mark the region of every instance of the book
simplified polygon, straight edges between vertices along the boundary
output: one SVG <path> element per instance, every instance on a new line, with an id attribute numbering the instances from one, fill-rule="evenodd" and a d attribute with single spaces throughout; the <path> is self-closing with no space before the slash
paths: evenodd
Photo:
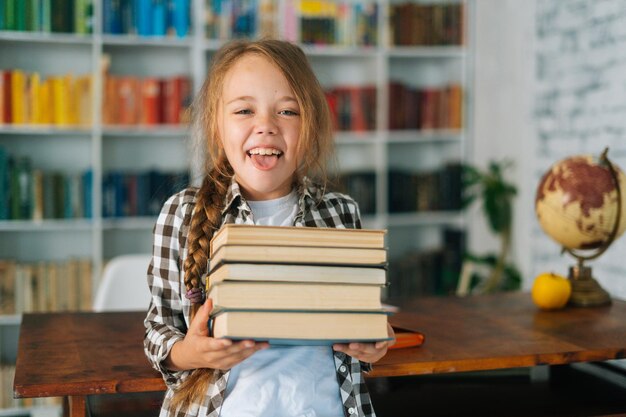
<path id="1" fill-rule="evenodd" d="M 209 331 L 213 338 L 227 338 L 235 340 L 250 339 L 262 341 L 268 341 L 273 344 L 305 344 L 309 345 L 320 344 L 347 343 L 356 341 L 369 342 L 389 339 L 387 332 L 387 313 L 382 310 L 372 311 L 339 312 L 335 311 L 304 311 L 300 310 L 286 311 L 242 309 L 214 309 L 209 320 Z"/>
<path id="2" fill-rule="evenodd" d="M 233 281 L 291 281 L 320 283 L 385 285 L 386 281 L 386 271 L 382 268 L 336 266 L 304 265 L 244 263 L 223 263 L 211 272 L 208 283 L 215 284 L 226 280 Z"/>
<path id="3" fill-rule="evenodd" d="M 399 349 L 404 348 L 421 346 L 424 342 L 425 338 L 424 334 L 414 331 L 398 330 L 394 329 L 395 333 L 395 343 L 388 348 L 391 349 Z"/>
<path id="4" fill-rule="evenodd" d="M 421 346 L 425 341 L 425 336 L 422 332 L 409 328 L 411 326 L 404 327 L 391 323 L 391 325 L 395 335 L 395 343 L 388 348 L 391 349 L 400 349 L 404 348 Z"/>
<path id="5" fill-rule="evenodd" d="M 292 264 L 327 265 L 350 265 L 375 266 L 382 267 L 387 263 L 386 249 L 366 248 L 334 247 L 275 246 L 243 245 L 232 245 L 228 244 L 220 247 L 212 254 L 209 264 L 209 274 L 221 264 L 231 262 L 285 263 Z"/>
<path id="6" fill-rule="evenodd" d="M 371 310 L 381 310 L 381 285 L 363 285 L 324 283 L 277 282 L 223 281 L 218 283 L 212 283 L 208 292 L 208 298 L 212 299 L 215 308 L 267 309 L 287 310 Z"/>
<path id="7" fill-rule="evenodd" d="M 210 252 L 214 253 L 227 242 L 231 245 L 279 245 L 286 246 L 293 245 L 311 247 L 325 247 L 366 248 L 384 248 L 384 238 L 387 231 L 376 229 L 343 229 L 333 228 L 265 226 L 234 224 L 224 224 L 214 235 L 210 243 Z"/>

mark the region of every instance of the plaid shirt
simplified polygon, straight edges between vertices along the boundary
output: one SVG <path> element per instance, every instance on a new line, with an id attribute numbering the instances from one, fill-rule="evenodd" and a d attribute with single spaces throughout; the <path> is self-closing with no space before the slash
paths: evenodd
<path id="1" fill-rule="evenodd" d="M 151 290 L 152 300 L 144 323 L 146 328 L 144 343 L 145 354 L 154 368 L 161 372 L 168 388 L 160 415 L 164 417 L 179 417 L 196 416 L 219 417 L 230 371 L 216 371 L 215 382 L 210 385 L 202 402 L 193 404 L 185 411 L 170 409 L 169 402 L 174 390 L 192 371 L 175 372 L 166 369 L 163 363 L 175 342 L 183 339 L 189 325 L 190 301 L 183 296 L 184 288 L 183 264 L 187 253 L 187 238 L 191 215 L 196 199 L 197 189 L 190 188 L 173 195 L 164 205 L 154 228 L 153 256 L 148 271 L 148 283 Z M 346 228 L 362 228 L 357 204 L 349 197 L 336 193 L 323 193 L 321 189 L 305 179 L 299 187 L 299 209 L 294 221 L 294 226 Z M 361 362 L 341 352 L 333 352 L 336 371 L 345 417 L 366 417 L 375 416 L 371 401 L 362 373 L 370 369 L 370 365 Z M 233 180 L 226 197 L 226 204 L 222 214 L 223 223 L 254 224 L 251 210 L 240 192 L 238 184 Z"/>

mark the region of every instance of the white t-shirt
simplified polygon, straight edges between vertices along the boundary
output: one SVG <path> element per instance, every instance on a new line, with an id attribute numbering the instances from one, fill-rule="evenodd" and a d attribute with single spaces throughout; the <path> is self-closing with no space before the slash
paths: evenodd
<path id="1" fill-rule="evenodd" d="M 257 352 L 230 370 L 224 401 L 220 417 L 257 417 L 261 416 L 284 417 L 340 417 L 344 415 L 334 363 L 332 347 L 328 346 L 273 346 Z M 287 196 L 272 200 L 262 201 L 248 201 L 256 225 L 270 225 L 291 226 L 298 211 L 297 193 L 293 192 Z"/>

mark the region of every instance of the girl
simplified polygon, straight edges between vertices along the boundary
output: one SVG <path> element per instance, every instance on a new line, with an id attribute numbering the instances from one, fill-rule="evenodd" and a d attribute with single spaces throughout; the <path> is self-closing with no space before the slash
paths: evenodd
<path id="1" fill-rule="evenodd" d="M 361 228 L 358 205 L 346 195 L 324 192 L 324 185 L 317 185 L 310 179 L 314 176 L 325 185 L 325 163 L 332 154 L 332 126 L 325 96 L 302 50 L 288 42 L 271 40 L 253 42 L 238 41 L 227 44 L 216 54 L 208 77 L 195 103 L 195 120 L 200 123 L 204 135 L 201 139 L 207 161 L 204 179 L 199 189 L 189 188 L 174 195 L 165 203 L 154 229 L 153 257 L 147 273 L 152 299 L 146 319 L 145 352 L 153 367 L 161 372 L 168 387 L 160 416 L 334 416 L 375 416 L 361 373 L 386 353 L 388 342 L 337 344 L 333 346 L 273 347 L 250 340 L 236 342 L 208 337 L 207 323 L 212 304 L 210 299 L 204 302 L 202 289 L 205 285 L 209 243 L 214 232 L 224 223 L 235 223 L 321 227 Z"/>

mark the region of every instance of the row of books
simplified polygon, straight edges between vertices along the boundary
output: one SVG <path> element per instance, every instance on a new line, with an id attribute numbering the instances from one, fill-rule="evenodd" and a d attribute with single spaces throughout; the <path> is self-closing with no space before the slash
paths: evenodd
<path id="1" fill-rule="evenodd" d="M 277 36 L 277 20 L 284 20 L 284 39 L 305 44 L 359 46 L 377 45 L 377 32 L 378 6 L 376 2 L 358 2 L 351 0 L 332 1 L 328 0 L 286 0 L 280 10 L 275 1 L 267 0 L 207 0 L 205 7 L 205 33 L 207 38 L 224 40 L 243 37 Z M 277 10 L 282 14 L 277 16 Z"/>
<path id="2" fill-rule="evenodd" d="M 73 126 L 89 126 L 92 122 L 92 75 L 75 77 L 71 74 L 42 78 L 39 73 L 19 70 L 0 70 L 0 124 L 23 124 Z M 190 77 L 176 76 L 164 78 L 150 77 L 116 76 L 108 74 L 107 67 L 111 61 L 105 59 L 104 95 L 102 120 L 105 125 L 138 125 L 183 124 L 190 122 L 188 108 L 192 98 Z M 389 86 L 389 129 L 458 129 L 462 128 L 463 88 L 456 84 L 440 88 L 412 88 L 398 82 L 391 82 Z M 370 85 L 360 86 L 342 85 L 325 91 L 335 128 L 340 131 L 357 131 L 376 130 L 376 88 Z"/>
<path id="3" fill-rule="evenodd" d="M 442 231 L 442 244 L 438 247 L 419 250 L 411 250 L 390 262 L 388 274 L 389 280 L 389 286 L 387 290 L 387 296 L 394 299 L 438 295 L 451 295 L 455 293 L 460 275 L 465 252 L 466 238 L 464 231 L 445 227 Z"/>
<path id="4" fill-rule="evenodd" d="M 166 36 L 187 37 L 190 32 L 190 6 L 191 0 L 103 0 L 103 32 L 110 34 L 122 34 L 144 36 Z"/>
<path id="5" fill-rule="evenodd" d="M 93 293 L 91 259 L 73 258 L 65 261 L 43 261 L 35 263 L 23 263 L 12 260 L 0 260 L 0 314 L 20 314 L 28 312 L 87 311 L 91 310 Z"/>
<path id="6" fill-rule="evenodd" d="M 408 129 L 430 130 L 435 129 L 461 129 L 463 125 L 463 101 L 464 97 L 463 87 L 458 84 L 452 84 L 439 88 L 434 87 L 424 88 L 414 88 L 395 81 L 389 83 L 389 130 Z"/>
<path id="7" fill-rule="evenodd" d="M 73 173 L 54 171 L 46 171 L 33 167 L 32 160 L 28 157 L 12 157 L 0 146 L 0 220 L 31 220 L 93 218 L 92 200 L 93 174 L 91 169 Z M 153 169 L 141 172 L 124 172 L 115 170 L 107 172 L 103 175 L 102 187 L 102 216 L 107 217 L 156 216 L 168 197 L 189 184 L 189 174 L 185 172 L 166 172 Z"/>
<path id="8" fill-rule="evenodd" d="M 464 6 L 461 2 L 453 3 L 425 4 L 407 2 L 402 4 L 391 4 L 390 9 L 390 16 L 392 44 L 397 45 L 421 45 L 425 46 L 458 45 L 463 44 L 464 18 Z"/>
<path id="9" fill-rule="evenodd" d="M 284 7 L 285 33 L 287 39 L 309 44 L 376 45 L 378 28 L 378 5 L 374 2 L 366 2 L 318 0 L 287 0 Z M 168 36 L 187 37 L 190 32 L 190 0 L 102 0 L 103 32 L 111 34 L 125 34 L 143 36 Z M 427 4 L 406 3 L 390 5 L 390 23 L 393 45 L 459 45 L 463 43 L 463 7 L 462 3 L 442 4 Z M 73 33 L 88 34 L 93 32 L 93 0 L 4 0 L 0 12 L 0 30 Z M 206 0 L 205 11 L 205 34 L 210 39 L 229 39 L 239 37 L 276 36 L 276 6 L 273 0 Z"/>
<path id="10" fill-rule="evenodd" d="M 87 126 L 92 124 L 92 75 L 75 76 L 71 74 L 43 77 L 37 72 L 28 72 L 17 69 L 12 70 L 0 70 L 0 124 L 27 124 L 69 126 Z"/>
<path id="11" fill-rule="evenodd" d="M 56 32 L 86 34 L 93 33 L 93 0 L 3 0 L 0 4 L 0 30 L 15 31 L 50 32 Z"/>
<path id="12" fill-rule="evenodd" d="M 204 28 L 207 39 L 214 39 L 227 40 L 235 38 L 250 38 L 273 37 L 277 36 L 276 14 L 277 2 L 273 0 L 205 0 Z"/>
<path id="13" fill-rule="evenodd" d="M 228 224 L 216 232 L 210 243 L 209 275 L 206 284 L 208 296 L 214 304 L 208 325 L 213 336 L 240 339 L 268 340 L 278 344 L 327 344 L 339 342 L 387 340 L 387 316 L 381 305 L 381 290 L 386 281 L 386 249 L 384 243 L 385 231 L 325 228 L 256 226 Z"/>
<path id="14" fill-rule="evenodd" d="M 376 214 L 376 173 L 372 171 L 353 171 L 342 173 L 338 178 L 337 184 L 339 191 L 349 195 L 359 204 L 360 214 L 365 215 Z"/>
<path id="15" fill-rule="evenodd" d="M 339 86 L 332 89 L 326 90 L 325 94 L 329 105 L 335 129 L 339 131 L 364 131 L 376 129 L 376 87 L 367 85 L 365 86 Z"/>
<path id="16" fill-rule="evenodd" d="M 394 213 L 425 211 L 454 211 L 463 209 L 462 198 L 462 164 L 450 161 L 437 170 L 418 173 L 394 169 L 388 172 L 388 202 L 389 212 Z M 376 173 L 372 171 L 353 171 L 344 173 L 337 177 L 337 189 L 351 196 L 359 204 L 361 215 L 376 214 Z"/>
<path id="17" fill-rule="evenodd" d="M 91 194 L 92 174 L 91 170 L 81 172 L 67 173 L 46 171 L 33 167 L 32 160 L 28 157 L 12 157 L 0 146 L 0 220 L 29 220 L 87 218 L 92 217 Z"/>
<path id="18" fill-rule="evenodd" d="M 296 26 L 300 27 L 297 33 L 286 33 L 287 38 L 304 44 L 321 45 L 368 46 L 373 46 L 377 44 L 378 30 L 378 4 L 372 1 L 360 2 L 342 0 L 338 1 L 322 0 L 299 0 L 291 3 L 292 8 L 295 4 L 296 16 L 286 16 L 296 19 Z M 294 10 L 287 9 L 286 14 Z"/>
<path id="19" fill-rule="evenodd" d="M 147 126 L 161 124 L 185 124 L 189 122 L 189 115 L 187 110 L 191 101 L 191 80 L 186 76 L 178 76 L 166 78 L 159 78 L 153 77 L 141 78 L 129 76 L 114 76 L 106 74 L 104 81 L 104 101 L 102 118 L 104 125 L 142 125 Z"/>
<path id="20" fill-rule="evenodd" d="M 102 213 L 103 217 L 157 216 L 163 204 L 172 194 L 188 186 L 190 181 L 188 172 L 166 172 L 153 170 L 142 172 L 109 171 L 103 175 L 103 206 Z"/>
<path id="21" fill-rule="evenodd" d="M 463 209 L 463 165 L 458 162 L 448 162 L 438 169 L 432 171 L 416 172 L 397 170 L 391 170 L 388 174 L 388 202 L 389 212 L 395 213 L 400 212 L 433 211 L 454 211 Z"/>

